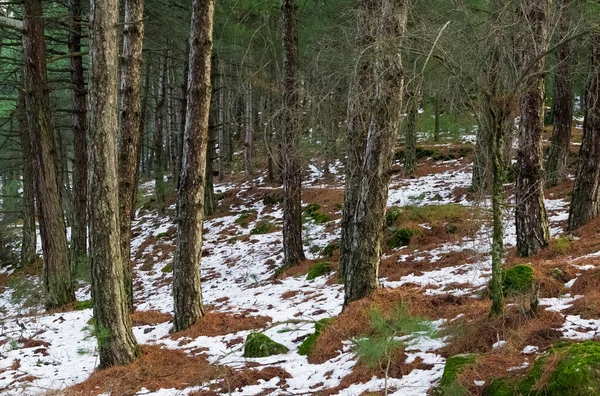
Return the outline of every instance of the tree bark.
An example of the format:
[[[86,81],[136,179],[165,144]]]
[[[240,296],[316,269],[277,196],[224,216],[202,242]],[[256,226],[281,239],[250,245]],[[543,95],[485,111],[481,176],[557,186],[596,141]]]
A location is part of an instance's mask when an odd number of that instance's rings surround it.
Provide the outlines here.
[[[27,122],[25,99],[22,89],[18,99],[18,117],[19,127],[23,157],[23,193],[22,216],[23,220],[22,233],[21,256],[21,265],[25,266],[30,264],[35,261],[36,255],[36,243],[35,200],[35,172],[33,155]]]
[[[245,129],[244,148],[244,167],[247,181],[253,179],[253,166],[252,162],[253,158],[252,153],[253,149],[254,131],[254,124],[253,95],[251,83],[249,81],[245,83],[244,92],[245,92],[244,99],[245,106],[244,107],[244,125]]]
[[[159,72],[159,78],[155,93],[156,95],[154,139],[154,167],[155,189],[158,211],[159,215],[165,215],[165,189],[164,174],[163,151],[163,137],[165,93],[166,60],[167,58],[165,53]]]
[[[189,70],[189,86],[187,92],[186,124],[185,124],[182,171],[178,189],[178,236],[174,267],[173,289],[174,301],[174,331],[185,330],[205,315],[202,299],[200,269],[202,241],[206,154],[208,135],[208,126],[211,96],[211,64],[214,0],[194,0],[193,6],[190,39]]]
[[[296,0],[281,0],[283,35],[282,39],[283,47],[283,66],[284,70],[283,83],[283,114],[281,140],[282,159],[283,199],[283,241],[284,259],[283,266],[287,267],[299,264],[305,258],[302,241],[302,211],[301,207],[302,167],[299,150],[300,132],[300,105],[298,71],[299,67],[298,48],[297,15]]]
[[[546,187],[553,187],[566,180],[568,160],[570,150],[571,126],[573,115],[573,54],[571,42],[568,41],[558,47],[556,51],[557,62],[554,86],[553,115],[553,131],[551,139],[551,145],[546,166]],[[571,0],[559,0],[559,35],[558,40],[563,40],[568,37],[571,20]]]
[[[582,144],[579,155],[580,159],[571,202],[568,224],[568,231],[572,231],[587,223],[598,216],[600,206],[599,193],[600,167],[600,29],[595,29],[590,36],[591,47],[590,54],[589,73],[586,88],[585,113]]]
[[[524,91],[521,96],[520,103],[519,144],[517,154],[517,173],[515,195],[516,205],[515,212],[517,239],[517,251],[520,257],[529,257],[548,245],[550,237],[547,215],[544,203],[544,183],[543,172],[542,141],[544,110],[544,81],[543,74],[545,63],[544,58],[535,59],[548,48],[547,17],[550,5],[548,0],[524,1],[520,2],[520,14],[523,25],[528,27],[521,41],[520,57],[519,62],[523,73],[529,73],[524,79]],[[532,46],[530,33],[535,40]]]
[[[120,111],[119,160],[118,178],[119,182],[119,213],[121,254],[123,261],[123,279],[129,313],[134,311],[132,278],[130,260],[131,250],[131,223],[135,201],[143,125],[141,102],[141,76],[142,54],[144,27],[143,21],[144,0],[125,0],[125,6],[122,60],[120,82],[120,99],[121,107]]]
[[[407,5],[405,1],[391,0],[359,0],[359,35],[368,42],[375,37],[374,53],[365,55],[371,65],[361,65],[356,70],[360,74],[369,69],[373,71],[373,85],[368,88],[373,92],[365,95],[362,91],[362,97],[367,96],[369,102],[363,103],[371,110],[368,124],[364,123],[364,119],[359,123],[365,130],[357,131],[354,126],[348,128],[348,140],[360,148],[359,155],[363,160],[353,166],[355,173],[347,173],[347,178],[352,177],[356,183],[352,187],[357,190],[352,194],[354,200],[348,208],[345,203],[344,211],[352,209],[345,226],[349,228],[342,235],[348,240],[342,241],[341,250],[344,264],[345,286],[344,305],[368,295],[378,288],[378,273],[389,183],[397,130],[399,124],[403,95],[403,76],[401,56],[397,48],[404,35],[407,17]],[[356,149],[349,149],[349,157],[356,155]],[[363,40],[359,39],[360,44],[364,44]],[[359,110],[358,115],[365,110]],[[357,75],[356,80],[362,79]]]
[[[72,85],[73,115],[73,137],[74,163],[73,176],[74,222],[72,227],[71,246],[71,260],[73,275],[79,263],[87,256],[87,170],[88,163],[87,148],[86,96],[83,60],[81,55],[72,55],[70,59],[70,73]],[[69,0],[69,6],[70,18],[68,47],[71,54],[81,54],[81,33],[82,29],[81,22],[81,0]]]
[[[90,154],[89,163],[89,184],[90,196],[94,197],[94,204],[90,206],[90,234],[92,281],[92,295],[100,361],[100,367],[105,368],[110,366],[130,363],[138,357],[139,349],[133,333],[129,310],[128,297],[124,283],[124,271],[125,261],[122,256],[119,215],[117,159],[118,121],[119,116],[118,103],[119,92],[118,77],[118,0],[92,0],[90,14],[90,58],[89,135]]]
[[[416,166],[416,146],[417,142],[416,129],[416,120],[418,113],[418,109],[420,85],[419,77],[415,77],[409,89],[407,89],[407,115],[405,123],[404,136],[405,143],[404,158],[404,172],[405,176],[409,176],[414,173]]]
[[[23,5],[26,33],[23,37],[23,43],[25,59],[24,72],[25,76],[24,83],[29,130],[33,151],[36,156],[36,191],[39,210],[40,231],[44,258],[44,273],[45,304],[48,309],[59,307],[75,299],[71,274],[64,216],[61,204],[60,188],[57,170],[57,158],[50,109],[49,92],[46,71],[46,50],[41,0],[24,0]]]

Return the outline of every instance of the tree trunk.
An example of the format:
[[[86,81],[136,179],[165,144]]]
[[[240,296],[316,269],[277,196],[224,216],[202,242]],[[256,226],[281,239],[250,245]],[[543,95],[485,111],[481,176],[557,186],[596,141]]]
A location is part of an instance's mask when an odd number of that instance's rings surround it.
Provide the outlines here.
[[[121,104],[120,117],[121,128],[119,142],[119,205],[120,239],[121,253],[123,261],[123,275],[124,285],[129,313],[134,311],[132,280],[130,258],[131,226],[137,186],[138,166],[140,153],[143,124],[141,104],[141,89],[140,85],[144,26],[142,22],[143,18],[144,0],[125,0],[125,7],[122,60],[120,82],[120,100]]]
[[[568,160],[570,150],[571,128],[573,113],[573,55],[572,46],[570,41],[558,47],[556,51],[557,62],[554,86],[553,115],[553,130],[546,168],[546,187],[553,187],[566,180]],[[559,41],[568,38],[571,22],[571,0],[560,0],[559,6]]]
[[[348,128],[348,141],[360,148],[358,152],[362,161],[354,164],[352,171],[347,172],[346,177],[354,181],[352,199],[348,207],[345,202],[344,211],[352,210],[347,216],[346,229],[343,235],[346,239],[341,246],[344,265],[345,287],[344,305],[368,295],[378,288],[378,273],[389,183],[397,130],[399,124],[403,93],[403,74],[400,54],[397,48],[404,35],[407,17],[407,5],[404,1],[390,0],[359,0],[359,48],[376,38],[374,46],[366,57],[371,64],[361,65],[356,69],[359,76],[354,77],[356,82],[368,80],[360,75],[369,70],[373,71],[373,85],[369,87],[372,92],[368,94],[359,91],[352,94],[366,97],[368,101],[361,104],[371,110],[368,123],[363,118],[359,124]],[[357,151],[355,147],[348,149],[349,158],[356,155]],[[350,117],[362,116],[365,110],[353,108],[357,112]],[[364,130],[357,130],[355,126],[363,126]]]
[[[156,94],[154,142],[154,168],[155,188],[158,211],[159,215],[165,215],[165,189],[164,174],[163,151],[163,136],[164,116],[165,92],[166,60],[167,58],[165,53],[159,72],[159,78],[155,94]]]
[[[301,193],[302,181],[301,162],[299,150],[300,132],[299,118],[300,108],[298,71],[299,65],[298,52],[297,9],[296,0],[281,0],[283,35],[282,39],[283,47],[283,66],[284,70],[283,83],[283,113],[281,138],[283,193],[283,241],[284,259],[283,266],[287,267],[299,264],[305,258],[303,250],[302,237],[302,224]]]
[[[254,113],[253,108],[253,96],[251,83],[249,81],[244,84],[245,88],[244,103],[245,103],[244,112],[245,140],[244,138],[244,166],[246,178],[247,180],[251,180],[253,176],[252,154],[254,134],[254,124],[253,117]]]
[[[434,140],[435,142],[439,141],[440,137],[440,120],[439,99],[439,94],[436,94],[435,98],[434,99],[434,122],[435,120],[434,127]]]
[[[205,177],[204,200],[204,216],[207,217],[215,212],[214,174],[214,162],[216,138],[216,126],[215,122],[217,115],[216,103],[212,99],[209,117],[209,135],[207,145]],[[211,95],[212,98],[214,92]]]
[[[517,155],[517,172],[515,195],[516,205],[515,212],[517,239],[517,251],[520,257],[531,256],[548,245],[550,237],[547,215],[544,203],[542,141],[544,113],[544,81],[543,74],[545,62],[543,57],[536,60],[539,54],[544,52],[547,47],[547,14],[549,10],[549,0],[538,0],[534,1],[522,1],[520,13],[523,24],[527,24],[528,29],[526,35],[522,40],[521,57],[520,61],[522,72],[528,74],[524,80],[524,90],[520,100],[519,145]],[[530,31],[537,41],[532,45],[529,35]]]
[[[206,154],[208,135],[208,121],[211,97],[211,62],[214,0],[194,0],[190,35],[189,80],[183,154],[182,172],[178,190],[178,236],[174,267],[173,287],[174,303],[174,331],[185,330],[205,315],[202,299],[200,269],[200,262],[202,247],[202,241]]]
[[[73,115],[73,148],[74,154],[73,183],[74,211],[74,222],[72,227],[71,244],[71,260],[73,275],[80,263],[87,255],[87,147],[86,97],[83,59],[81,55],[72,55],[70,59],[70,73],[72,85]],[[68,46],[70,54],[77,54],[81,52],[81,0],[69,0],[69,7],[70,17]]]
[[[407,115],[405,123],[404,136],[405,143],[404,160],[404,172],[405,176],[409,176],[414,173],[416,166],[416,146],[417,142],[416,129],[416,120],[418,113],[420,82],[417,81],[418,77],[415,77],[409,89],[407,89]]]
[[[218,162],[219,166],[218,170],[219,176],[219,181],[223,181],[225,174],[225,163],[227,156],[227,144],[228,142],[226,134],[225,115],[225,91],[226,89],[224,83],[224,69],[222,62],[218,56],[215,56],[217,72],[217,105],[218,147],[219,151]]]
[[[90,72],[89,121],[90,167],[89,182],[90,196],[94,198],[94,204],[90,206],[90,234],[92,281],[92,295],[100,361],[100,367],[105,368],[110,366],[130,363],[138,357],[139,349],[132,331],[128,300],[123,278],[125,261],[122,256],[119,215],[117,159],[118,120],[119,116],[118,103],[119,90],[118,79],[118,0],[91,1],[90,20]]]
[[[21,90],[18,100],[18,115],[19,127],[23,157],[23,193],[22,216],[23,220],[22,233],[21,256],[21,265],[25,266],[30,264],[35,261],[36,255],[36,234],[35,211],[35,190],[34,161],[27,121],[25,98],[23,91]]]
[[[37,186],[36,191],[39,210],[40,231],[44,258],[44,274],[45,304],[48,309],[59,307],[75,299],[71,274],[64,216],[61,204],[60,188],[57,170],[57,157],[53,133],[46,70],[46,50],[41,0],[24,0],[23,5],[26,33],[23,37],[25,61],[24,69],[25,78],[24,83],[29,130],[33,151],[36,156],[35,164],[38,170],[36,176]]]
[[[189,62],[188,63],[190,50],[189,41],[186,45],[185,59],[183,71],[183,81],[181,86],[180,113],[180,128],[179,132],[180,134],[179,145],[177,154],[178,156],[177,177],[177,181],[176,185],[179,186],[179,180],[181,175],[182,169],[183,156],[184,136],[186,126],[187,106],[188,94]]]
[[[580,151],[580,159],[571,202],[568,224],[568,230],[572,231],[589,222],[598,215],[600,206],[599,195],[600,165],[600,29],[595,29],[592,33],[590,39],[591,43],[589,73],[586,87],[585,114],[582,144]]]

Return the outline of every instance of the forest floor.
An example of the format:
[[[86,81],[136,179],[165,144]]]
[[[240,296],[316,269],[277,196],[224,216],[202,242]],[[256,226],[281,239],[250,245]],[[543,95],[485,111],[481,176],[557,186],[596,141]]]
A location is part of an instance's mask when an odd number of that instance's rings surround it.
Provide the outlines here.
[[[309,166],[303,193],[303,204],[320,204],[306,212],[303,232],[307,262],[281,273],[281,189],[260,179],[253,182],[229,181],[215,183],[220,206],[206,222],[202,266],[202,290],[209,312],[203,321],[187,331],[172,334],[171,267],[175,248],[174,197],[171,193],[167,215],[160,217],[154,207],[152,182],[143,183],[133,232],[132,251],[136,312],[132,315],[135,335],[141,346],[141,359],[128,366],[95,371],[98,361],[91,317],[89,283],[80,280],[77,295],[79,303],[60,312],[46,312],[40,308],[39,264],[25,269],[3,269],[0,274],[2,318],[0,332],[0,394],[19,395],[97,395],[219,395],[351,395],[384,394],[386,364],[372,364],[359,350],[360,340],[377,337],[376,311],[387,317],[403,310],[406,318],[428,319],[427,330],[417,330],[395,338],[401,345],[390,356],[387,385],[391,395],[427,395],[440,381],[447,356],[474,351],[485,356],[460,376],[460,381],[475,395],[493,378],[527,372],[538,355],[559,339],[583,340],[596,338],[600,328],[600,269],[600,221],[593,222],[569,238],[563,237],[572,185],[571,180],[546,192],[546,202],[553,239],[550,246],[534,258],[518,259],[514,252],[515,237],[511,184],[505,188],[508,201],[505,236],[506,265],[531,264],[540,287],[540,312],[532,319],[521,315],[523,301],[509,297],[504,316],[490,321],[486,316],[491,304],[485,294],[490,272],[490,225],[489,200],[469,194],[473,154],[471,143],[424,144],[416,176],[404,179],[401,166],[395,166],[387,209],[402,208],[387,226],[380,275],[382,288],[373,297],[354,303],[342,312],[343,288],[338,279],[339,238],[343,188],[340,166],[332,166],[332,174],[325,175],[314,165]],[[289,348],[288,352],[262,358],[243,358],[245,338],[253,331],[261,332]],[[306,356],[297,353],[301,343],[314,332],[316,320],[335,318],[320,332],[313,352]],[[399,247],[394,241],[398,229],[410,229],[408,246]],[[307,273],[317,265],[325,275],[307,281]]]

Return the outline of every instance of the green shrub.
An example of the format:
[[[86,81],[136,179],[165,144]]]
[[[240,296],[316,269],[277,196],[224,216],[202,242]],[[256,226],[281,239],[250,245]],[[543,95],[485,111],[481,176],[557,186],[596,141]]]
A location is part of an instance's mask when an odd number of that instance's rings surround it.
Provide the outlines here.
[[[251,235],[266,234],[270,232],[271,232],[274,227],[273,224],[266,220],[262,220],[258,222],[255,226],[250,232]]]
[[[395,230],[392,235],[387,242],[387,246],[391,248],[397,248],[409,245],[411,239],[414,235],[414,231],[411,229],[406,227],[402,227]]]
[[[326,257],[324,256],[331,257],[332,257],[335,250],[339,249],[339,245],[336,243],[330,243],[322,249],[321,254],[321,256]]]
[[[323,262],[313,265],[308,271],[306,279],[308,280],[312,280],[318,277],[331,273],[332,269],[331,263],[327,262]]]
[[[312,219],[316,224],[320,224],[325,223],[331,220],[327,214],[324,214],[319,211],[321,207],[318,203],[314,203],[306,206],[303,211],[305,219]]]
[[[243,227],[243,228],[247,228],[255,213],[251,212],[243,212],[238,216],[234,222],[234,223],[239,225]]]
[[[243,356],[247,358],[253,358],[266,357],[279,354],[287,353],[290,350],[285,346],[274,341],[267,336],[261,333],[253,332],[247,336],[244,346],[244,352]]]
[[[402,215],[403,211],[401,208],[394,208],[387,211],[386,212],[386,217],[385,215],[387,227],[388,226],[392,226],[401,215]]]
[[[534,276],[533,269],[527,265],[518,265],[504,271],[503,278],[503,291],[506,296],[514,296],[523,294],[533,289],[532,288],[534,283]]]
[[[91,299],[90,300],[78,301],[76,302],[75,309],[78,310],[83,310],[93,308],[93,303]]]

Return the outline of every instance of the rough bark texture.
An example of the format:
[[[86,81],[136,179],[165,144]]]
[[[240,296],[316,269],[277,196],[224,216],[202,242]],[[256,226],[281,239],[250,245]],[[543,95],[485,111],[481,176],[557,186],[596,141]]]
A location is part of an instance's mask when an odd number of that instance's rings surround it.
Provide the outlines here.
[[[36,257],[36,234],[35,211],[35,187],[34,164],[33,155],[27,122],[25,99],[23,91],[21,91],[18,100],[18,118],[23,160],[23,195],[22,216],[23,220],[22,233],[21,256],[21,265],[25,266],[32,263]]]
[[[79,262],[87,257],[87,172],[88,160],[86,136],[87,129],[86,112],[86,97],[83,59],[81,55],[70,56],[70,74],[72,86],[73,114],[73,146],[74,154],[73,183],[74,213],[71,242],[71,255],[73,275]],[[81,52],[81,0],[69,0],[69,7],[70,18],[68,47],[71,54],[77,54]]]
[[[40,230],[44,259],[43,277],[45,293],[45,304],[47,308],[59,307],[75,299],[70,268],[65,224],[61,202],[60,188],[57,170],[57,157],[50,111],[49,94],[46,71],[46,55],[41,0],[25,0],[23,4],[26,33],[23,37],[24,57],[24,84],[29,130],[33,151],[36,156],[36,190],[39,213]]]
[[[165,96],[166,90],[165,86],[166,66],[166,56],[164,56],[159,72],[159,78],[155,94],[156,94],[154,140],[154,167],[155,189],[158,211],[160,215],[165,215],[165,195],[163,142],[164,136],[163,132],[164,122],[164,114]]]
[[[117,32],[118,12],[118,0],[91,1],[90,20],[90,57],[89,136],[90,158],[89,191],[95,202],[90,207],[90,236],[92,280],[92,295],[100,361],[100,368],[129,363],[138,357],[139,349],[132,331],[127,295],[124,284],[124,262],[121,249],[118,194],[117,151],[118,127],[118,36]]]
[[[546,166],[546,187],[552,187],[566,180],[569,151],[571,136],[571,125],[573,114],[573,54],[571,42],[569,40],[557,48],[556,53],[557,62],[554,86],[553,109],[553,118],[554,122],[550,148]],[[571,21],[571,0],[559,0],[559,40],[563,40],[568,37]]]
[[[300,105],[298,71],[299,66],[298,49],[297,18],[297,8],[295,0],[281,0],[283,32],[283,66],[284,70],[283,83],[283,100],[284,104],[281,137],[283,191],[283,234],[284,266],[292,266],[297,264],[305,258],[303,250],[302,238],[301,189],[302,180],[301,163],[299,150],[300,130],[299,119]]]
[[[526,75],[524,79],[524,89],[520,101],[520,119],[518,135],[517,170],[515,196],[516,204],[515,213],[517,240],[517,252],[522,257],[531,256],[548,245],[550,236],[547,215],[544,203],[544,179],[543,172],[542,141],[544,110],[544,58],[535,59],[547,49],[547,15],[550,5],[548,0],[520,1],[520,15],[522,23],[528,27],[527,32],[521,41],[520,56],[519,62],[522,70]]]
[[[254,131],[253,96],[252,87],[250,82],[245,82],[245,94],[244,101],[245,99],[244,114],[245,135],[244,142],[244,167],[247,181],[253,179],[253,166],[252,162],[253,158],[252,153],[253,149]]]
[[[137,185],[138,165],[141,146],[141,136],[143,125],[141,106],[141,74],[143,35],[144,30],[143,19],[144,0],[125,0],[125,9],[123,39],[123,47],[120,83],[120,101],[121,105],[120,116],[119,155],[119,209],[121,254],[124,262],[123,269],[124,288],[127,295],[128,310],[133,313],[133,292],[130,259],[131,223],[133,215]]]
[[[190,39],[189,74],[187,101],[186,121],[183,142],[183,156],[182,171],[178,191],[178,234],[174,268],[173,288],[174,300],[174,330],[179,331],[187,328],[203,317],[205,313],[202,300],[200,269],[202,242],[206,152],[208,136],[208,126],[211,96],[211,61],[214,0],[195,0],[193,6]]]
[[[571,231],[587,223],[598,215],[600,206],[599,195],[600,165],[600,29],[595,29],[590,38],[591,43],[589,73],[586,89],[585,110],[582,145],[580,151],[580,159],[571,202],[568,224],[568,230]]]
[[[492,151],[491,142],[493,138],[489,130],[483,125],[479,125],[476,136],[475,151],[475,156],[473,166],[473,170],[471,186],[471,190],[477,193],[482,193],[489,189],[492,176],[492,160],[491,162]]]
[[[404,1],[392,0],[367,0],[358,2],[359,14],[359,36],[366,34],[369,41],[375,34],[376,42],[368,61],[373,64],[365,70],[372,69],[373,75],[373,85],[369,87],[373,92],[366,97],[370,100],[362,104],[371,110],[368,123],[359,123],[367,129],[358,131],[353,126],[348,129],[348,140],[362,149],[359,155],[363,160],[354,166],[353,172],[347,172],[346,178],[353,178],[354,185],[353,202],[343,210],[352,210],[348,217],[341,248],[344,263],[345,291],[344,305],[368,295],[378,288],[378,273],[381,250],[381,244],[392,162],[397,128],[399,124],[403,93],[403,74],[400,54],[397,49],[398,43],[403,38],[407,15],[407,5]],[[365,71],[364,65],[359,65],[357,71],[360,75]],[[349,157],[356,154],[355,149],[349,149]]]
[[[414,86],[407,89],[407,115],[405,123],[404,136],[405,143],[404,160],[404,172],[406,176],[412,175],[414,173],[416,166],[416,143],[417,139],[416,132],[416,120],[418,112],[418,98],[419,84],[414,81]]]
[[[214,162],[216,138],[216,128],[215,121],[216,117],[215,102],[212,100],[209,119],[209,135],[207,145],[205,177],[204,200],[204,214],[206,217],[211,215],[214,213],[216,206],[214,188]]]

